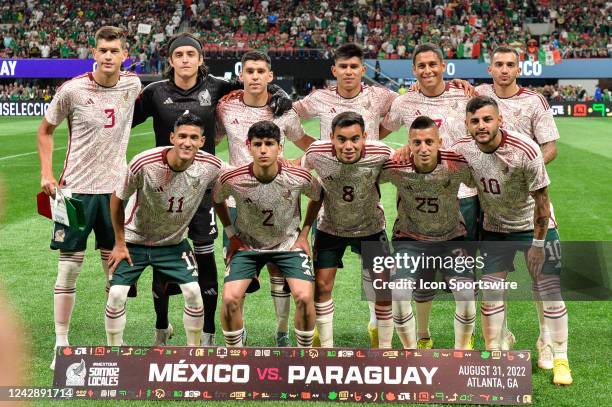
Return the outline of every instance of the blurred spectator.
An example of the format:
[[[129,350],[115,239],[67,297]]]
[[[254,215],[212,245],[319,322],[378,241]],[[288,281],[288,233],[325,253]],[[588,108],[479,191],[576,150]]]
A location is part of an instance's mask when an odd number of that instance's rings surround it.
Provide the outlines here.
[[[50,102],[55,92],[55,86],[45,85],[44,86],[34,82],[26,82],[17,81],[7,84],[0,84],[0,101],[4,102],[7,101],[14,101],[12,102],[39,100]]]
[[[531,86],[527,87],[541,93],[551,102],[570,101],[582,101],[595,100],[595,98],[587,94],[587,91],[581,86],[565,85],[561,86],[557,84],[553,85],[547,85],[539,87]],[[606,88],[602,93],[602,100],[605,100],[603,96],[607,90]]]

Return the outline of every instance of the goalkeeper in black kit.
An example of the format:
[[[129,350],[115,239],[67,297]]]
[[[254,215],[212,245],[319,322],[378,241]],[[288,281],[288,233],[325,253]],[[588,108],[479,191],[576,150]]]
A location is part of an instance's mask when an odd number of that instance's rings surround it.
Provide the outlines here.
[[[165,80],[154,82],[145,87],[136,101],[132,126],[140,124],[152,116],[156,146],[170,145],[169,139],[174,123],[179,116],[188,113],[195,114],[203,121],[205,141],[203,149],[206,153],[215,154],[215,111],[218,101],[226,94],[244,86],[237,80],[229,81],[209,74],[203,58],[201,43],[198,38],[189,33],[181,33],[171,39],[168,45],[168,65],[164,73]],[[204,305],[205,319],[201,343],[204,346],[214,345],[215,324],[214,319],[218,295],[217,271],[214,254],[214,240],[218,234],[214,210],[211,203],[211,191],[207,191],[189,226],[189,238],[193,240],[194,251],[199,272],[198,278]],[[173,329],[168,319],[169,296],[181,293],[178,285],[165,282],[160,273],[154,270],[153,285],[153,294],[156,317],[156,331],[154,345],[165,345],[173,333]],[[283,90],[275,85],[270,85],[268,91],[272,96],[269,103],[276,115],[281,115],[291,108],[291,101]]]

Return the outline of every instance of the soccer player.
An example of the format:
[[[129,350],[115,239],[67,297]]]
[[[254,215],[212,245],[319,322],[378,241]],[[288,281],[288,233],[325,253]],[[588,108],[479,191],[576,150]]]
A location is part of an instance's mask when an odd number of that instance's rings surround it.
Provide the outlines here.
[[[504,282],[508,272],[514,269],[513,260],[517,250],[526,251],[526,259],[536,295],[542,302],[545,325],[550,336],[554,358],[553,364],[554,384],[567,385],[572,383],[567,354],[568,328],[567,310],[560,294],[561,257],[558,251],[559,237],[552,214],[547,188],[549,181],[542,154],[537,144],[528,136],[501,128],[502,118],[495,100],[486,96],[479,96],[470,100],[466,108],[466,123],[470,136],[458,140],[452,147],[468,161],[477,186],[484,213],[482,250],[486,253],[483,281],[494,283]],[[503,325],[505,314],[504,290],[499,287],[484,289],[481,307],[483,332],[487,349],[501,349],[503,336]],[[507,242],[503,247],[490,242]]]
[[[214,183],[222,167],[221,161],[212,155],[198,150],[204,145],[203,122],[196,116],[190,113],[179,117],[169,138],[174,147],[157,147],[136,155],[131,161],[123,182],[119,184],[111,199],[110,207],[115,236],[115,244],[108,262],[112,273],[111,287],[106,307],[105,322],[108,345],[119,346],[123,344],[123,333],[126,323],[126,303],[129,286],[134,284],[147,266],[153,266],[171,282],[178,283],[185,299],[185,305],[183,317],[188,346],[200,345],[202,328],[204,323],[204,307],[197,280],[198,270],[194,255],[185,237],[185,232],[205,193]],[[129,199],[130,203],[124,211],[124,202]]]
[[[334,53],[334,64],[331,71],[337,82],[337,86],[316,90],[301,100],[292,104],[301,119],[320,118],[320,140],[329,140],[330,135],[329,131],[332,121],[337,114],[347,111],[352,111],[358,113],[363,117],[366,127],[365,131],[368,135],[369,140],[379,140],[379,126],[382,119],[388,112],[392,103],[398,95],[394,92],[384,87],[366,85],[362,83],[362,78],[366,71],[364,63],[364,54],[361,47],[352,43],[348,43],[337,48]]]
[[[218,215],[230,240],[222,298],[222,323],[226,346],[243,346],[243,319],[241,305],[243,297],[251,281],[266,263],[274,263],[286,279],[295,302],[295,331],[299,347],[311,347],[314,335],[313,278],[309,255],[310,250],[307,238],[316,211],[311,211],[307,214],[303,229],[299,231],[300,215],[300,198],[302,193],[315,201],[320,200],[321,190],[315,179],[305,169],[283,165],[277,160],[282,149],[280,128],[271,121],[261,121],[251,126],[247,134],[250,152],[253,158],[253,162],[222,173],[215,187],[214,200]],[[225,202],[231,195],[235,199],[237,216],[233,224]]]
[[[316,140],[306,134],[297,115],[294,110],[289,110],[280,116],[275,117],[271,108],[267,105],[268,97],[267,87],[273,79],[273,73],[271,69],[271,61],[268,55],[259,51],[249,51],[242,56],[242,70],[239,78],[243,83],[243,90],[233,92],[221,100],[217,109],[218,136],[217,143],[221,141],[223,136],[227,135],[229,152],[229,165],[236,167],[242,166],[252,161],[252,157],[247,141],[248,130],[254,123],[266,120],[272,121],[280,127],[282,145],[286,137],[301,149],[305,151],[310,144]],[[268,267],[270,278],[271,293],[277,318],[276,339],[277,347],[289,346],[288,323],[290,308],[290,293],[284,290],[285,280],[280,271],[271,263]],[[236,204],[234,199],[230,196],[227,202],[232,220],[236,218]],[[224,247],[227,251],[229,241],[224,234]]]
[[[437,124],[442,141],[442,148],[449,149],[453,142],[466,134],[464,121],[465,113],[465,107],[469,99],[464,91],[450,82],[446,83],[443,78],[446,65],[440,48],[432,44],[421,44],[416,47],[413,56],[413,72],[419,84],[419,91],[411,90],[394,101],[388,114],[383,121],[381,135],[385,135],[398,129],[403,125],[408,129],[416,118],[422,115],[428,116]],[[433,348],[433,343],[429,328],[429,318],[435,291],[431,290],[416,290],[414,294],[416,305],[418,348]],[[478,228],[479,204],[476,190],[462,185],[459,190],[460,205],[462,214],[467,230],[466,240],[473,241],[478,240]]]
[[[364,64],[364,53],[361,47],[354,43],[350,43],[339,46],[334,53],[334,64],[331,71],[337,82],[336,86],[316,90],[303,99],[292,104],[301,119],[320,118],[320,140],[329,140],[331,124],[337,114],[347,111],[354,111],[363,117],[365,125],[365,131],[368,135],[368,141],[378,140],[381,120],[388,113],[392,103],[399,94],[381,86],[373,86],[362,84],[362,78],[367,70]],[[370,318],[367,329],[372,347],[378,347],[375,307],[373,302],[368,302],[370,313]]]
[[[203,120],[204,126],[205,144],[202,150],[214,155],[216,121],[215,110],[220,99],[233,90],[241,88],[242,84],[237,80],[229,81],[210,75],[203,59],[201,43],[192,33],[181,33],[170,40],[168,47],[168,67],[164,73],[165,79],[146,86],[136,101],[133,125],[135,126],[153,117],[156,146],[170,146],[169,137],[176,119],[186,111],[195,114]],[[193,242],[195,256],[199,270],[198,280],[205,307],[205,323],[202,335],[202,345],[214,345],[215,321],[218,293],[217,272],[214,251],[214,239],[218,236],[210,190],[205,195],[189,227],[189,237]],[[154,345],[166,344],[174,331],[168,319],[169,295],[181,293],[178,285],[166,284],[158,273],[154,271],[153,294],[156,317],[156,332]],[[279,115],[291,108],[291,102],[279,86],[270,85],[269,90],[272,95],[269,108]]]
[[[552,111],[545,98],[537,92],[521,87],[517,83],[517,78],[520,74],[519,55],[514,48],[502,46],[494,50],[488,70],[493,79],[493,84],[480,84],[476,89],[479,94],[488,96],[494,99],[498,104],[500,112],[504,119],[502,124],[502,128],[530,136],[541,148],[545,165],[555,158],[557,154],[556,141],[560,136],[553,117]],[[543,312],[542,302],[535,300],[538,315],[540,334],[537,342],[538,356],[538,367],[545,369],[553,369],[553,355],[550,334],[547,330]],[[503,349],[509,349],[514,343],[514,335],[505,328]]]
[[[552,111],[544,96],[537,92],[522,87],[517,84],[517,77],[521,74],[518,52],[513,48],[502,46],[494,49],[488,70],[493,79],[493,84],[481,84],[475,88],[478,94],[492,97],[498,104],[500,112],[504,119],[503,128],[530,136],[541,148],[545,164],[553,160],[557,156],[556,142],[560,137],[554,120]]]
[[[302,165],[309,170],[315,170],[325,191],[322,210],[318,219],[314,237],[315,297],[315,308],[317,316],[317,328],[321,347],[333,347],[333,326],[334,306],[332,291],[337,269],[343,267],[342,259],[346,248],[350,246],[353,252],[361,254],[361,243],[367,241],[380,242],[380,251],[388,249],[385,227],[385,220],[378,190],[377,179],[384,163],[392,155],[392,150],[379,141],[366,142],[367,133],[363,117],[357,113],[348,111],[336,115],[331,124],[331,136],[329,141],[317,141],[311,145],[304,156]],[[378,346],[382,348],[391,347],[393,328],[391,302],[378,301],[375,306],[375,314],[378,330]],[[368,270],[362,270],[365,279],[370,277]]]
[[[81,269],[85,254],[87,238],[93,229],[96,236],[96,247],[100,249],[102,264],[108,282],[109,276],[107,261],[114,244],[114,237],[109,210],[110,197],[126,166],[126,153],[135,100],[140,92],[141,82],[134,73],[121,72],[121,64],[127,57],[126,39],[122,29],[105,25],[96,32],[93,54],[96,64],[96,69],[67,81],[57,91],[37,131],[38,148],[41,167],[41,188],[48,196],[54,196],[58,188],[66,194],[70,191],[73,197],[83,201],[86,213],[86,225],[83,231],[55,223],[50,248],[60,251],[57,277],[54,292],[55,347],[69,345],[68,338],[71,317],[76,295],[76,281]],[[65,118],[69,124],[69,145],[59,182],[54,178],[52,164],[53,132]],[[51,367],[55,367],[55,355]]]
[[[427,256],[445,257],[454,255],[452,249],[457,249],[463,254],[462,244],[466,231],[456,195],[461,184],[471,184],[471,176],[466,160],[456,153],[440,148],[443,142],[439,134],[439,130],[435,122],[427,116],[419,116],[410,124],[408,142],[411,150],[410,163],[404,164],[391,159],[384,164],[380,177],[380,183],[391,182],[398,190],[397,215],[393,230],[393,242],[397,252],[404,252],[415,257],[420,255],[423,250]],[[455,349],[473,349],[472,337],[476,317],[474,290],[453,290],[456,306],[454,319]],[[398,334],[405,348],[414,349],[417,345],[415,325],[410,298],[411,294],[410,290],[401,290],[401,300],[393,302],[393,317]],[[457,269],[450,270],[444,269],[445,279],[449,282],[473,281],[473,271]],[[414,273],[402,270],[396,278],[412,279],[415,283],[420,279],[427,279],[425,273],[430,270],[424,268]],[[425,245],[405,243],[414,241],[430,243]]]

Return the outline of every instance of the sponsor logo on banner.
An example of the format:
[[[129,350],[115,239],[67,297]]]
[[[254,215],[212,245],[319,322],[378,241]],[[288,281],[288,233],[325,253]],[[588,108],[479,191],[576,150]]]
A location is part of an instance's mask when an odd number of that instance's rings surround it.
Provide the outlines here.
[[[74,363],[68,366],[66,370],[66,375],[65,386],[85,386],[86,369],[86,365],[83,359],[78,363]]]

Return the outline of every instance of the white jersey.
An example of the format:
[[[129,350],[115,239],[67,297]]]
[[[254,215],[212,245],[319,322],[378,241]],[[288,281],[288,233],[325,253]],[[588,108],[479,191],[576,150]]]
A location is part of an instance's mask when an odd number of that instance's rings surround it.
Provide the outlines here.
[[[126,164],[126,153],[133,115],[135,101],[140,91],[141,83],[138,77],[133,73],[121,72],[117,84],[111,87],[100,86],[94,80],[93,74],[90,72],[65,82],[57,91],[45,115],[46,121],[55,126],[59,125],[64,119],[68,119],[69,142],[63,169],[59,182],[59,188],[68,188],[77,193],[86,194],[104,194],[113,192],[118,182],[125,172]]]
[[[502,128],[530,136],[535,141],[540,145],[549,142],[554,141],[560,138],[559,132],[555,123],[552,111],[544,96],[537,92],[521,87],[515,95],[507,98],[501,98],[496,95],[492,84],[483,84],[476,87],[476,91],[481,95],[485,95],[491,97],[498,103],[502,120]]]
[[[442,148],[449,150],[455,141],[467,134],[465,122],[465,109],[470,98],[464,94],[463,90],[448,82],[443,93],[437,96],[429,97],[418,91],[409,91],[395,100],[389,113],[383,121],[382,126],[389,130],[396,131],[403,125],[408,130],[415,119],[420,116],[426,116],[432,119],[438,127],[440,136],[442,140]],[[457,196],[463,198],[477,195],[477,190],[462,185]]]
[[[217,117],[217,139],[221,138],[226,135],[228,139],[229,161],[230,166],[238,167],[252,162],[252,158],[249,152],[247,134],[250,127],[257,122],[265,120],[271,121],[280,127],[281,135],[281,144],[284,144],[286,138],[294,142],[302,138],[306,134],[296,113],[292,108],[280,117],[275,117],[271,108],[267,105],[260,107],[252,107],[245,104],[243,100],[244,90],[237,90],[222,98],[217,107],[216,113]],[[230,197],[227,203],[229,207],[236,207],[234,199]]]
[[[549,180],[539,146],[528,136],[505,130],[499,129],[502,133],[502,141],[498,148],[492,153],[485,153],[481,151],[472,137],[466,137],[457,141],[453,147],[455,151],[464,156],[470,167],[473,179],[478,189],[480,202],[485,214],[484,221],[484,229],[488,231],[506,233],[529,231],[534,230],[534,212],[535,202],[530,193],[549,185]],[[555,227],[554,218],[549,227]]]
[[[179,244],[185,237],[188,226],[198,208],[207,189],[212,187],[222,167],[222,161],[210,154],[201,151],[197,153],[195,160],[185,171],[176,172],[168,164],[166,156],[171,147],[159,147],[142,152],[135,156],[128,167],[124,182],[120,184],[115,192],[118,198],[125,200],[131,197],[129,204],[126,208],[125,235],[126,242],[136,244],[151,246],[165,246]]]
[[[385,227],[385,217],[380,201],[380,193],[377,181],[383,165],[392,154],[392,150],[382,142],[373,141],[365,145],[360,160],[351,164],[342,163],[337,158],[332,143],[325,141],[317,141],[309,147],[302,161],[302,165],[307,169],[316,171],[324,191],[324,202],[318,218],[317,229],[334,236],[349,237],[365,237],[382,231]]]
[[[383,118],[387,113],[398,94],[384,87],[376,86],[362,85],[361,92],[355,97],[348,99],[341,96],[338,92],[336,86],[323,89],[317,89],[301,100],[292,104],[301,119],[320,118],[320,140],[329,140],[331,135],[331,125],[334,118],[339,114],[348,111],[359,113],[363,117],[365,124],[365,131],[368,136],[368,140],[379,140],[379,126]]]
[[[273,180],[267,183],[263,183],[256,178],[253,172],[253,163],[233,169],[223,171],[214,189],[214,202],[220,203],[226,200],[231,194],[236,200],[237,217],[235,223],[236,231],[240,234],[240,238],[249,250],[266,251],[286,251],[291,249],[300,232],[300,199],[302,194],[314,200],[320,200],[321,188],[317,181],[305,170],[300,168],[282,166],[279,162],[279,172]]]
[[[438,163],[434,170],[428,173],[418,173],[411,158],[411,163],[403,164],[388,159],[383,168],[380,178],[380,183],[391,182],[397,189],[397,217],[394,224],[393,233],[394,238],[408,237],[416,240],[435,241],[445,241],[466,235],[466,230],[463,218],[461,214],[457,194],[461,183],[471,184],[471,176],[467,161],[461,156],[451,151],[439,150]]]

